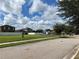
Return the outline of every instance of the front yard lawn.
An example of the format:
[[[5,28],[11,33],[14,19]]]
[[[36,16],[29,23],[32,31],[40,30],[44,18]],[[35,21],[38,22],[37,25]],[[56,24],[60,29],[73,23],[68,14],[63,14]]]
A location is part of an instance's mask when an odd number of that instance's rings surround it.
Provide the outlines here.
[[[53,37],[53,35],[40,35],[36,34],[38,35],[25,35],[23,40],[21,35],[13,36],[0,36],[0,43],[9,42],[17,41],[26,40],[32,40],[30,39],[34,40],[32,39],[44,38],[49,37]]]

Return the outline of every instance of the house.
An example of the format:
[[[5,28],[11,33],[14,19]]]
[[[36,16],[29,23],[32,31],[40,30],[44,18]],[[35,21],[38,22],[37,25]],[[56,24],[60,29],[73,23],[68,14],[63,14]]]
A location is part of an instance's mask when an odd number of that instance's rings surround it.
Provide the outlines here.
[[[32,34],[30,33],[34,34],[34,30],[30,28],[23,28],[21,29],[17,29],[16,32],[24,32],[26,34]]]
[[[17,29],[19,30],[15,30],[15,32],[24,32],[24,34],[28,34],[28,31],[24,29]]]
[[[1,26],[0,27],[0,32],[14,32],[15,31],[15,27],[8,25],[3,25]]]
[[[44,34],[53,34],[53,30],[49,29],[45,29],[47,30],[44,30]]]

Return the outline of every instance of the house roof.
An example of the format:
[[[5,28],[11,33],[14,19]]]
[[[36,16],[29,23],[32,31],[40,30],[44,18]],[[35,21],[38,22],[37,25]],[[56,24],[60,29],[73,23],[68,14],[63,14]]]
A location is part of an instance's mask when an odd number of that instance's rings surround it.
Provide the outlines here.
[[[4,25],[0,26],[0,27],[5,26],[12,27],[16,28],[14,26],[8,25]]]

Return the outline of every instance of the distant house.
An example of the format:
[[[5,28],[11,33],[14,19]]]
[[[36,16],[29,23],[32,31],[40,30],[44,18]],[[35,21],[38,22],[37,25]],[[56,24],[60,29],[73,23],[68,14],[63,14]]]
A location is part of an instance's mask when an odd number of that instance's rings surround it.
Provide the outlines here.
[[[0,26],[0,32],[14,32],[15,31],[15,27],[8,25],[2,25],[4,26]]]
[[[53,34],[53,30],[49,29],[45,29],[47,30],[44,30],[44,34]]]
[[[19,30],[15,30],[15,32],[25,32],[23,33],[28,34],[28,31],[24,29],[17,29]]]
[[[31,35],[31,33],[34,34],[34,30],[30,28],[24,28],[16,30],[16,32],[24,32],[26,34],[30,33]]]

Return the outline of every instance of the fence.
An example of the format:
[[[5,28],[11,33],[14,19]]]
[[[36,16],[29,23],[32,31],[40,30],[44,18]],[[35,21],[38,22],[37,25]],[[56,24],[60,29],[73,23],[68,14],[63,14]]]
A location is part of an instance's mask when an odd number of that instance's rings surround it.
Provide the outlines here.
[[[0,36],[12,36],[21,35],[23,33],[21,32],[0,32]]]

